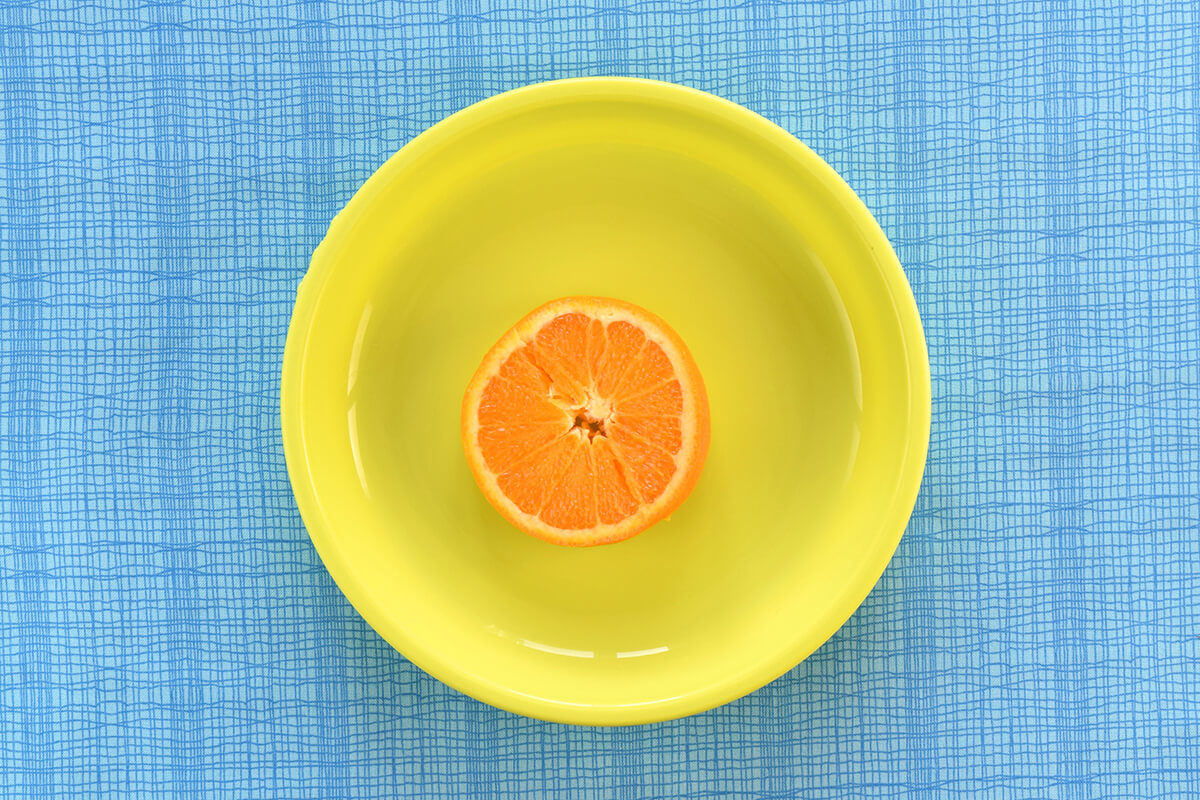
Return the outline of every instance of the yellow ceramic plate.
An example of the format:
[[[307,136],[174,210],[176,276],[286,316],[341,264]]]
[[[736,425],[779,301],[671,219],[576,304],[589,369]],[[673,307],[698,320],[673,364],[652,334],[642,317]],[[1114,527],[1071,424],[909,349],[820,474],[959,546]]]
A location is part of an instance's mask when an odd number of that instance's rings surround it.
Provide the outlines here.
[[[373,175],[332,223],[299,290],[283,364],[282,417],[287,464],[300,509],[321,558],[352,603],[380,634],[425,671],[481,700],[525,715],[586,725],[643,723],[686,715],[732,700],[769,682],[810,654],[846,620],[875,584],[898,543],[917,494],[930,430],[930,384],[924,340],[914,299],[888,241],[861,202],[828,165],[786,132],[748,110],[699,91],[642,80],[597,78],[536,85],[494,97],[447,118],[406,146]],[[624,544],[570,550],[538,541],[509,526],[478,492],[461,453],[458,421],[463,390],[485,352],[507,328],[533,307],[564,294],[625,298],[662,316],[688,343],[703,373],[711,401],[712,448],[700,484],[674,517]]]

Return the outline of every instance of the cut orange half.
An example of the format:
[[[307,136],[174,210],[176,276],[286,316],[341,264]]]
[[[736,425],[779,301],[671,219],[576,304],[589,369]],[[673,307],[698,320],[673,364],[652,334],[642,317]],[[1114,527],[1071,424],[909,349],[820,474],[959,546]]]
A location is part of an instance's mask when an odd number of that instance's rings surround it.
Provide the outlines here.
[[[467,461],[478,485],[491,504],[516,527],[540,539],[561,545],[590,546],[626,540],[670,515],[690,494],[701,472],[709,444],[709,408],[701,376],[683,341],[665,322],[649,312],[628,302],[598,297],[566,297],[537,308],[511,328],[486,354],[464,396],[461,433]]]

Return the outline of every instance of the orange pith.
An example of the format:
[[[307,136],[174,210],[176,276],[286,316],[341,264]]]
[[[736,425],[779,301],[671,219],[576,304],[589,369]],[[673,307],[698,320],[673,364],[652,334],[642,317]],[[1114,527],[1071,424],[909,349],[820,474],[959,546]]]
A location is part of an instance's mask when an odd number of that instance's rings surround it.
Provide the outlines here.
[[[669,515],[691,492],[702,468],[710,437],[707,399],[700,374],[683,342],[662,320],[632,304],[606,298],[570,297],[550,302],[527,315],[489,351],[467,389],[463,404],[462,437],[469,466],[485,497],[513,524],[536,537],[559,544],[582,546],[609,543],[629,538]]]

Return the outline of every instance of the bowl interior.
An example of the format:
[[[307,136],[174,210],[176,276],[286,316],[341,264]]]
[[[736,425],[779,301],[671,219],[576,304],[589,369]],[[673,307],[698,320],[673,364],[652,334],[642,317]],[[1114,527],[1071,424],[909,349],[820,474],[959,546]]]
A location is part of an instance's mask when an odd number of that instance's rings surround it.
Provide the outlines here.
[[[574,722],[633,722],[677,716],[731,699],[776,677],[824,641],[864,598],[893,551],[915,495],[928,433],[928,380],[915,310],[890,248],[852,194],[817,157],[760,118],[707,95],[659,84],[610,80],[551,84],[501,96],[454,116],[408,146],[375,175],[332,226],[302,287],[285,365],[284,411],[289,463],[305,520],[323,557],[348,597],[380,633],[426,670],[478,698],[522,713]],[[626,543],[589,549],[562,548],[536,541],[508,525],[477,491],[460,450],[459,413],[464,388],[488,347],[528,309],[570,293],[629,299],[663,317],[689,344],[709,388],[712,419],[712,448],[699,486],[673,517]]]

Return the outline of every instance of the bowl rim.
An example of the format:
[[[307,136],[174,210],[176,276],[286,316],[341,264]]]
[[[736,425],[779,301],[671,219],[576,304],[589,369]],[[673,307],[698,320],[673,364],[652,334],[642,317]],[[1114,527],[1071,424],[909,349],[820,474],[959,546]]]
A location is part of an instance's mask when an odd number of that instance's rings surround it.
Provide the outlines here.
[[[431,676],[476,699],[505,710],[548,721],[585,725],[626,725],[659,722],[695,714],[731,702],[770,683],[800,663],[832,637],[869,595],[893,556],[914,509],[927,458],[932,416],[931,380],[926,341],[914,295],[892,246],[865,204],[836,171],[804,143],[768,119],[744,107],[707,92],[667,82],[631,77],[581,77],[531,84],[486,98],[448,116],[418,135],[385,161],[363,184],[331,222],[298,286],[282,359],[280,419],[287,472],[303,522],[322,562],[353,607],[391,646]],[[311,476],[302,423],[301,378],[315,311],[335,266],[331,253],[352,234],[356,223],[384,187],[409,163],[466,128],[480,125],[515,104],[563,102],[607,94],[652,101],[663,100],[726,118],[750,134],[767,139],[819,182],[839,200],[872,250],[894,303],[904,343],[910,387],[907,436],[903,460],[889,507],[880,515],[879,536],[853,581],[848,582],[829,612],[785,643],[725,679],[678,696],[635,704],[570,704],[527,695],[464,668],[452,656],[408,634],[390,610],[378,602],[338,544],[338,538],[324,512]]]

